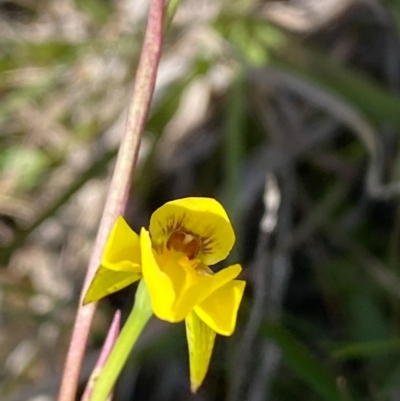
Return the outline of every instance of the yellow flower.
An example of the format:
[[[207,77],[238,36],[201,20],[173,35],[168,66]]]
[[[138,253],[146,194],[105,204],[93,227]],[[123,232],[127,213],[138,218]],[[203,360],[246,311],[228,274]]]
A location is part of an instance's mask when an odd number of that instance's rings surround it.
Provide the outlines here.
[[[189,348],[192,391],[196,391],[202,382],[208,369],[216,333],[227,336],[231,335],[235,329],[237,313],[246,282],[234,279],[241,273],[241,266],[236,264],[214,273],[209,266],[221,261],[227,257],[235,241],[234,231],[225,210],[216,200],[209,198],[185,198],[169,202],[155,211],[151,217],[149,231],[142,228],[139,236],[131,230],[122,218],[118,219],[112,231],[103,256],[100,269],[86,295],[85,302],[94,301],[139,279],[142,274],[150,295],[153,312],[158,318],[171,322],[186,321],[187,336]]]
[[[83,303],[85,304],[96,301],[129,285],[138,280],[142,277],[140,245],[139,236],[133,231],[122,217],[118,217],[113,227],[102,255],[101,264],[98,269],[95,276],[86,293]]]

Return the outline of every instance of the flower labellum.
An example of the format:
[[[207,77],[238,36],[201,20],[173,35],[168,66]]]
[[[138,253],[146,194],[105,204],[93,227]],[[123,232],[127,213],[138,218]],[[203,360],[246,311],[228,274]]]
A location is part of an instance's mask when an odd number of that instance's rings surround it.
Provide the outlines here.
[[[101,265],[86,294],[84,303],[95,301],[142,278],[145,282],[149,293],[154,314],[160,319],[174,323],[185,320],[189,351],[191,386],[192,391],[196,392],[203,381],[208,369],[216,334],[229,336],[234,332],[238,309],[244,292],[245,282],[241,280],[235,280],[241,271],[240,265],[236,264],[214,273],[209,267],[225,259],[231,251],[235,241],[234,231],[227,215],[221,204],[214,199],[193,197],[180,199],[168,202],[155,211],[151,217],[149,230],[142,228],[139,236],[131,230],[123,218],[119,216],[112,230],[102,258]]]

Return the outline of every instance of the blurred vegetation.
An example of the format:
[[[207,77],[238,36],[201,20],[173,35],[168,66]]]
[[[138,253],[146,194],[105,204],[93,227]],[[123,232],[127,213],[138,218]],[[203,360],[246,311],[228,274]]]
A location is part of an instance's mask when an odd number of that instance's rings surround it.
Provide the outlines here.
[[[146,225],[151,212],[168,199],[193,195],[218,197],[227,207],[238,232],[235,258],[241,260],[248,285],[236,333],[231,339],[219,338],[208,377],[198,395],[190,395],[183,326],[152,321],[116,390],[115,400],[284,400],[400,400],[400,180],[399,136],[400,128],[400,6],[398,0],[359,2],[351,0],[247,1],[183,0],[165,37],[165,44],[152,111],[147,126],[127,215],[134,228]],[[0,0],[0,393],[5,401],[54,400],[84,273],[100,217],[128,103],[144,29],[147,6],[146,0]],[[114,308],[130,308],[133,288],[102,302],[95,324],[82,377],[82,387],[89,375]]]

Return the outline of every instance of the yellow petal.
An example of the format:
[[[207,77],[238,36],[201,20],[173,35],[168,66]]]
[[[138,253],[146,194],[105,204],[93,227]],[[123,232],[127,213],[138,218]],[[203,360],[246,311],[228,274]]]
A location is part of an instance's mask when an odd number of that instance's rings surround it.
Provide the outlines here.
[[[83,302],[84,304],[96,301],[127,286],[137,280],[141,278],[141,268],[140,245],[139,236],[133,231],[122,217],[118,217],[111,231],[102,256],[101,265],[97,271],[87,291]]]
[[[191,312],[186,319],[186,329],[189,352],[190,371],[191,391],[195,393],[203,381],[208,370],[210,360],[215,340],[215,332],[211,329],[197,316],[195,312]]]
[[[191,263],[187,260],[176,260],[172,257],[156,255],[152,248],[151,241],[149,234],[143,227],[140,234],[142,261],[142,266],[143,276],[149,291],[152,302],[154,314],[159,318],[171,322],[177,322],[182,321],[186,317],[196,304],[202,301],[219,288],[239,275],[241,271],[240,265],[235,265],[221,271],[213,275],[200,274],[194,271],[190,271],[191,267],[184,264]]]
[[[139,236],[133,231],[122,217],[118,217],[112,229],[104,250],[101,262],[102,266],[111,270],[122,271],[128,271],[130,270],[136,273],[140,272],[141,261]]]
[[[83,303],[84,304],[97,301],[106,296],[119,290],[140,279],[141,278],[141,274],[130,271],[116,271],[108,269],[102,266],[100,266],[97,272],[86,293]]]
[[[240,280],[234,280],[221,287],[214,292],[194,309],[200,318],[211,328],[219,334],[227,336],[231,335],[235,329],[238,309],[242,298],[245,286],[245,282]]]
[[[161,270],[155,258],[149,233],[146,229],[142,228],[140,234],[140,240],[142,260],[142,268],[143,276],[151,298],[154,314],[161,319],[171,321],[171,310],[175,300],[177,290],[179,293],[179,288],[174,288],[174,283],[166,273]]]
[[[241,265],[236,264],[220,271],[213,275],[198,274],[196,280],[192,280],[187,286],[183,288],[181,294],[177,298],[173,306],[173,314],[180,320],[187,316],[190,311],[197,305],[201,303],[221,287],[230,282],[240,274],[241,270]]]
[[[232,248],[235,241],[235,237],[233,229],[229,219],[224,209],[220,203],[214,199],[210,198],[193,197],[175,200],[168,202],[155,211],[151,217],[149,231],[154,241],[167,241],[171,233],[175,231],[184,231],[192,234],[199,238],[201,243],[198,258],[202,260],[206,265],[212,265],[226,258]]]

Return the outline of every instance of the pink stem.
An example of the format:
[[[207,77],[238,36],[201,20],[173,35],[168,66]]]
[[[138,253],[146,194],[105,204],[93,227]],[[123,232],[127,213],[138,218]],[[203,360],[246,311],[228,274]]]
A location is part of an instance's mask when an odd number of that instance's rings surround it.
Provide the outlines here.
[[[82,299],[99,266],[104,247],[112,227],[117,217],[124,213],[128,197],[134,169],[136,165],[142,133],[147,117],[156,79],[157,70],[161,53],[162,41],[164,5],[164,0],[151,0],[149,13],[143,46],[138,67],[124,133],[119,150],[115,168],[95,243],[89,264],[83,288],[65,364],[58,401],[74,401],[88,336],[96,307],[95,303],[82,306]]]
[[[93,390],[94,385],[109,355],[120,332],[121,313],[118,309],[115,314],[107,335],[106,339],[104,343],[100,354],[86,387],[83,395],[80,401],[89,401],[91,395]]]

